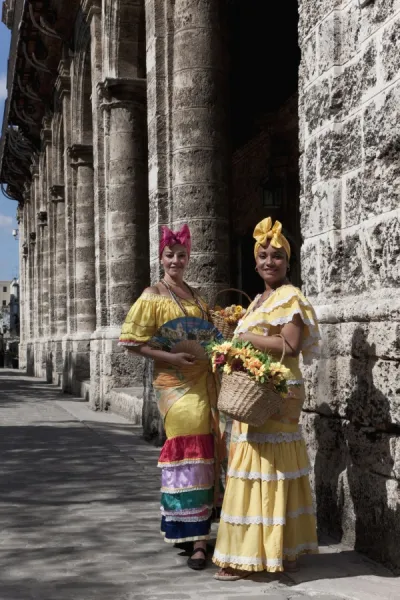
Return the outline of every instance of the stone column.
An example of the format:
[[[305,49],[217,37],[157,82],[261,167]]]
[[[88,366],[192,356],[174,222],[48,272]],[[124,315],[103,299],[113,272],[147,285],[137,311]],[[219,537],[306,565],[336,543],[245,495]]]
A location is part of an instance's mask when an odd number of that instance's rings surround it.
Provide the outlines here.
[[[75,199],[75,295],[76,333],[74,337],[73,347],[74,359],[73,379],[80,382],[90,379],[90,337],[96,326],[95,270],[94,208],[93,169],[93,149],[91,145],[74,144],[68,150],[72,166],[76,173]]]
[[[54,367],[54,379],[58,384],[62,384],[63,364],[62,341],[67,332],[66,279],[66,234],[65,211],[65,200],[64,185],[60,184],[54,184],[50,189],[50,194],[52,199],[54,216],[54,235],[55,259],[54,282],[54,353],[53,361]]]
[[[227,75],[226,42],[222,4],[213,0],[176,0],[174,8],[174,43],[172,107],[172,181],[173,191],[171,213],[173,228],[178,228],[185,222],[189,222],[193,237],[192,254],[187,278],[191,283],[200,287],[207,297],[211,299],[219,288],[228,286],[230,280],[229,247],[229,199],[228,195],[231,158],[228,145]]]
[[[230,279],[229,242],[229,183],[231,158],[228,143],[226,38],[223,24],[225,20],[221,12],[223,3],[211,1],[181,0],[171,1],[146,0],[146,31],[148,94],[150,238],[151,273],[153,282],[160,278],[158,251],[160,225],[168,224],[177,229],[186,221],[191,228],[193,236],[192,256],[187,276],[189,282],[200,289],[210,300],[218,289],[228,286]],[[143,421],[145,436],[162,442],[163,429],[152,391],[152,362],[146,364]]]
[[[106,233],[108,262],[107,267],[109,330],[107,336],[114,339],[106,344],[107,366],[103,377],[109,377],[104,383],[103,394],[113,387],[128,387],[142,385],[142,360],[131,355],[127,355],[115,346],[115,340],[119,335],[122,323],[131,305],[149,283],[148,216],[147,147],[146,110],[146,83],[144,79],[117,80],[106,79],[102,87],[104,97],[103,108],[105,112],[105,129],[108,134],[105,156],[106,167],[108,224]]]

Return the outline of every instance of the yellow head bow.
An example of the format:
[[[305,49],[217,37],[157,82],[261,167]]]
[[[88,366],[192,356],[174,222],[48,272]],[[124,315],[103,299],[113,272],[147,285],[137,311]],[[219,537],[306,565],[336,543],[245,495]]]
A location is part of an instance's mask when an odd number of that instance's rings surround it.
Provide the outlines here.
[[[270,244],[275,248],[283,248],[286,252],[288,259],[290,259],[291,253],[290,245],[288,241],[282,233],[282,224],[277,220],[272,227],[272,220],[270,216],[257,224],[253,234],[253,236],[256,241],[254,252],[256,258],[260,246],[266,247],[268,238],[271,240]]]

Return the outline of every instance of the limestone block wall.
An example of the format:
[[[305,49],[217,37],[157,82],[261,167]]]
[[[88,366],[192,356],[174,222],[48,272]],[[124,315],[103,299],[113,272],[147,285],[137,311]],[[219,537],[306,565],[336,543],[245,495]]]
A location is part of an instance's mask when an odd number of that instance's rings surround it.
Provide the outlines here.
[[[341,538],[377,559],[399,567],[400,504],[399,489],[400,467],[400,293],[400,209],[399,196],[400,150],[399,140],[400,60],[398,51],[400,36],[400,0],[376,0],[361,9],[357,1],[325,0],[301,0],[300,5],[300,40],[302,52],[299,105],[300,119],[301,224],[303,237],[302,270],[305,292],[317,308],[322,330],[323,348],[320,364],[307,371],[309,393],[303,419],[313,461],[319,527]]]

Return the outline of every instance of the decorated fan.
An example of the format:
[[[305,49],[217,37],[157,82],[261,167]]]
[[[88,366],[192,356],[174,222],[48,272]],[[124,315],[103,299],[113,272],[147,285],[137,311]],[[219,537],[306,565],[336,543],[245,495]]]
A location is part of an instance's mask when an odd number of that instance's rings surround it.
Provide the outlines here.
[[[203,319],[195,317],[181,317],[169,321],[164,324],[149,341],[148,344],[154,348],[175,353],[185,352],[193,355],[199,359],[207,359],[205,348],[212,340],[222,341],[222,335],[213,324]]]

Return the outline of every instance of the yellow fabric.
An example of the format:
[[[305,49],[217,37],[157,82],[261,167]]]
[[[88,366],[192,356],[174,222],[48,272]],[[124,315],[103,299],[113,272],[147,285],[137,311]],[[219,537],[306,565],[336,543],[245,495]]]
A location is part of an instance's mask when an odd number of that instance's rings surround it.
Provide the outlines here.
[[[271,245],[275,248],[284,248],[289,260],[291,255],[291,250],[289,242],[282,233],[282,224],[277,220],[272,227],[272,220],[270,216],[256,225],[253,236],[256,241],[254,252],[256,258],[259,247],[265,247],[269,238],[271,241]]]
[[[304,387],[298,358],[287,357],[283,363],[289,368],[292,381],[287,396],[283,398],[281,410],[260,427],[254,427],[238,422],[233,422],[228,476],[216,546],[213,560],[218,566],[251,571],[267,570],[271,572],[284,571],[283,560],[295,560],[300,554],[317,552],[316,522],[314,513],[311,490],[308,478],[309,464],[305,444],[301,437],[298,423],[304,398]],[[278,334],[283,325],[293,320],[294,314],[299,314],[304,324],[303,351],[309,359],[317,350],[319,335],[318,325],[313,308],[297,288],[287,285],[277,289],[254,313],[251,308],[256,305],[257,297],[236,330],[236,334],[249,331],[262,335]]]
[[[254,300],[236,330],[236,334],[244,333],[249,331],[261,335],[276,335],[285,324],[292,322],[295,315],[299,315],[304,323],[302,353],[304,362],[308,362],[318,354],[320,337],[318,324],[314,309],[299,289],[290,284],[277,288],[260,307],[253,311],[259,297]],[[298,365],[298,358],[286,358],[284,363],[292,372],[294,379],[301,375]]]
[[[165,420],[165,430],[168,439],[179,436],[192,435],[199,435],[211,433],[211,414],[210,405],[207,394],[207,388],[206,384],[207,374],[206,374],[191,388],[190,392],[177,401],[170,409],[167,414]]]
[[[133,305],[129,311],[121,330],[120,342],[130,342],[145,343],[152,337],[163,324],[170,320],[184,316],[178,306],[171,298],[147,292],[144,292]],[[201,317],[201,312],[196,304],[190,300],[182,300],[182,304],[186,311],[188,316]]]

